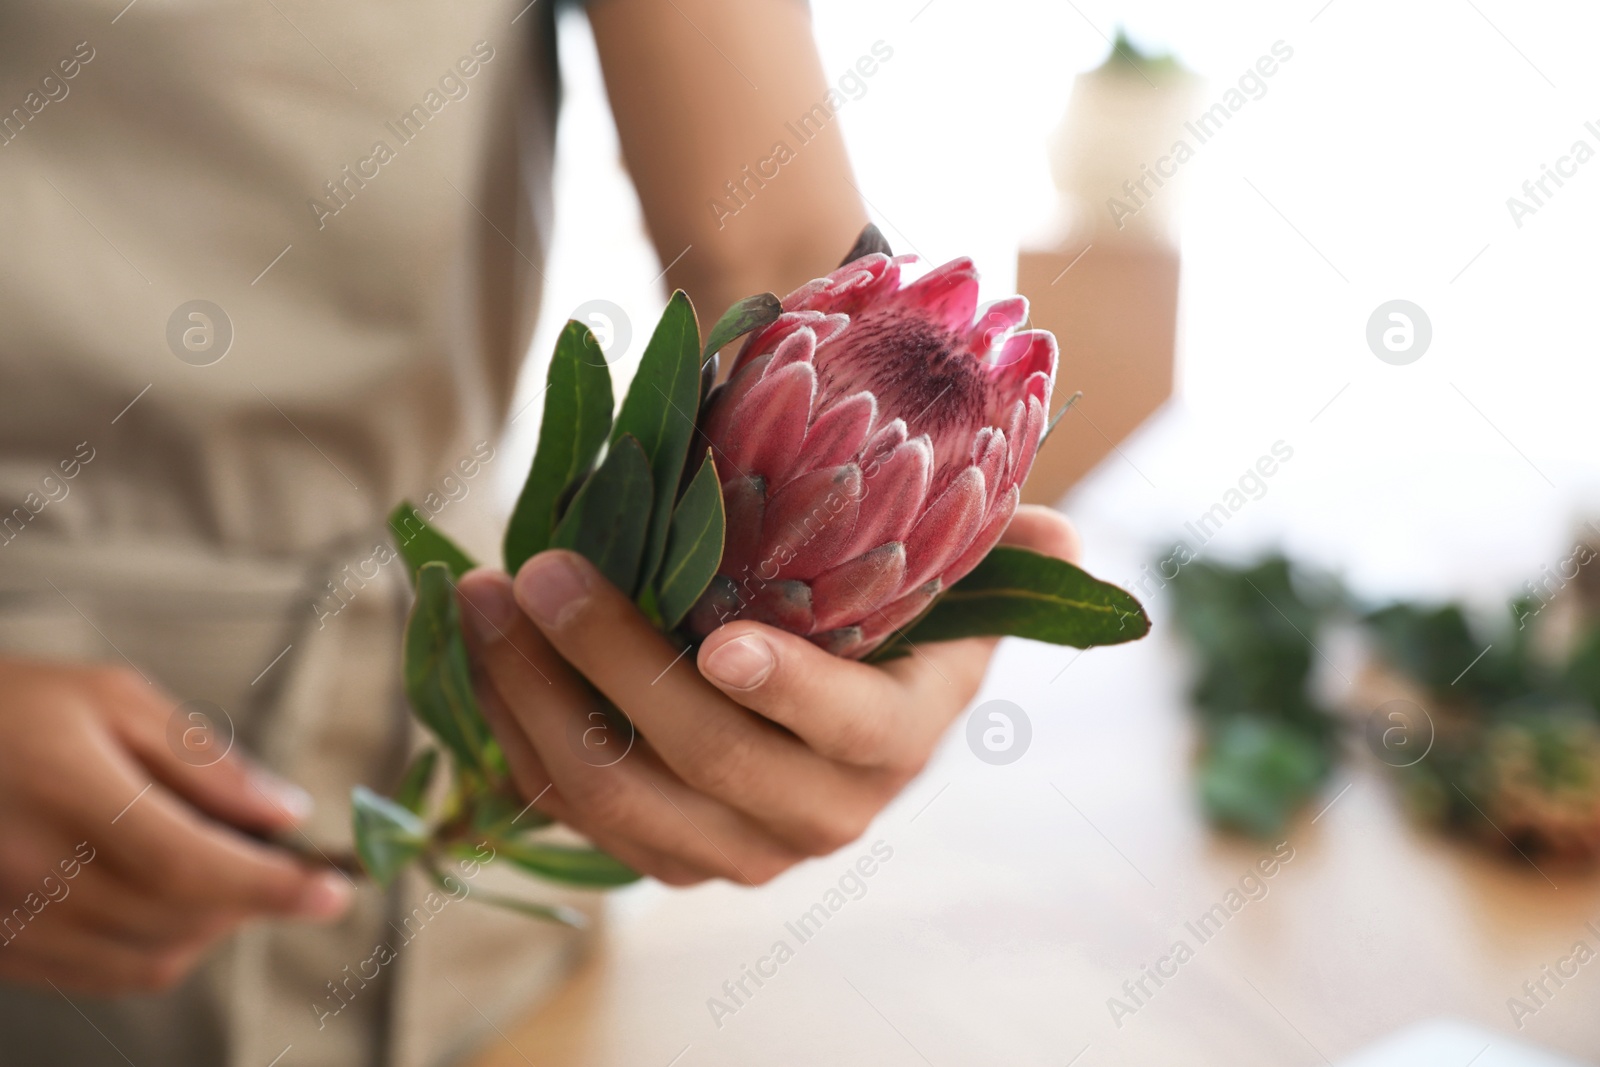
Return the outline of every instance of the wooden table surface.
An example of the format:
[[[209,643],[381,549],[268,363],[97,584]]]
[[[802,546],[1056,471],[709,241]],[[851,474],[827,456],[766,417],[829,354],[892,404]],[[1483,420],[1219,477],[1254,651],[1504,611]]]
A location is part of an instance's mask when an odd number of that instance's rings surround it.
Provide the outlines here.
[[[1324,795],[1288,832],[1278,854],[1290,857],[1258,884],[1249,877],[1275,844],[1227,839],[1204,828],[1192,800],[1181,657],[1159,634],[1136,646],[1078,653],[1009,641],[978,700],[1010,699],[1027,711],[1034,733],[1027,755],[1005,767],[975,759],[958,724],[934,762],[858,843],[754,891],[716,884],[681,892],[647,884],[616,896],[609,928],[576,979],[487,1050],[478,1067],[747,1067],[752,1064],[923,1065],[1308,1065],[1337,1060],[1410,1022],[1447,1015],[1513,1034],[1508,1000],[1581,941],[1600,948],[1600,884],[1594,877],[1500,859],[1413,827],[1402,817],[1381,767],[1362,752],[1336,773]],[[1600,965],[1584,968],[1523,1023],[1519,1038],[1588,1060],[1600,1054]],[[876,841],[893,853],[850,895],[827,895]],[[749,967],[768,972],[737,1004],[722,990]],[[815,903],[837,905],[821,928],[790,929]],[[1190,929],[1216,904],[1228,918]],[[780,940],[793,952],[780,962],[770,955]],[[1161,984],[1143,975],[1159,965]]]

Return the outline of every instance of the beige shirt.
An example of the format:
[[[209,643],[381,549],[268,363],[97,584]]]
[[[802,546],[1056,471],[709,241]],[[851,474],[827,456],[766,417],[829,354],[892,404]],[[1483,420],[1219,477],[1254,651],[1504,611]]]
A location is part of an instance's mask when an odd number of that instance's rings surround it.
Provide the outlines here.
[[[531,330],[549,227],[549,184],[555,101],[551,1],[317,4],[304,0],[68,0],[0,7],[0,654],[130,663],[179,700],[208,700],[226,711],[241,746],[312,790],[320,806],[308,832],[323,848],[348,848],[348,789],[359,782],[390,789],[414,737],[398,692],[398,641],[407,594],[395,567],[377,564],[387,510],[402,496],[432,499],[445,527],[487,526],[487,464]],[[19,990],[0,990],[0,1064],[198,1064],[445,1064],[491,1032],[487,1019],[520,1008],[559,976],[579,942],[571,935],[465,901],[438,910],[372,979],[348,980],[427,895],[410,882],[385,895],[366,887],[351,918],[332,930],[258,926],[236,939],[172,996],[112,1002]]]

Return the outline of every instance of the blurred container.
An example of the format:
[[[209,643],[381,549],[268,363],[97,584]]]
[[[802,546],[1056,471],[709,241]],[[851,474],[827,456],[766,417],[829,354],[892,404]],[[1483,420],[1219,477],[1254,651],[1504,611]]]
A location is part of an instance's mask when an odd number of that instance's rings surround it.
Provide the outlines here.
[[[1084,393],[1041,450],[1022,495],[1027,502],[1055,504],[1169,398],[1172,392],[1179,266],[1177,245],[1178,175],[1164,178],[1150,169],[1180,136],[1197,96],[1199,81],[1170,57],[1145,58],[1120,34],[1105,64],[1076,78],[1065,115],[1049,142],[1051,168],[1059,196],[1057,215],[1018,255],[1018,291],[1030,301],[1032,325],[1052,330],[1061,341],[1063,356],[1057,396]]]

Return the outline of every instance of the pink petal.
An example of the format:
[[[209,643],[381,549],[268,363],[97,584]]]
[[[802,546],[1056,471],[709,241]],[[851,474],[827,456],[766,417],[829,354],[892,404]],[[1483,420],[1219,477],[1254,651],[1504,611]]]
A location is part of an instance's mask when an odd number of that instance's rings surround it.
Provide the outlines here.
[[[1008,454],[1007,475],[1008,480],[1015,481],[1011,474],[1017,467],[1021,441],[1024,433],[1027,414],[1026,401],[1019,399],[1011,404],[1005,415],[1005,435],[1009,450]]]
[[[1016,510],[1020,496],[1019,489],[1012,485],[1005,493],[986,519],[983,527],[966,550],[944,569],[940,579],[946,587],[953,585],[972,570],[1000,540]]]
[[[744,604],[737,584],[724,575],[718,574],[713,580],[686,617],[685,624],[689,631],[698,637],[705,637],[724,623],[735,620]]]
[[[1008,472],[1007,479],[1010,484],[1019,485],[1024,482],[1030,470],[1038,450],[1045,421],[1044,409],[1040,399],[1030,396],[1027,401],[1027,413],[1024,425],[1021,445],[1016,449],[1013,463]]]
[[[735,475],[722,483],[725,518],[725,545],[720,570],[727,575],[739,576],[747,565],[753,565],[758,561],[761,542],[761,532],[766,500],[766,489],[762,479]]]
[[[862,646],[850,654],[858,657],[880,644],[886,638],[902,630],[925,611],[943,589],[941,582],[935,579],[925,583],[911,592],[875,612],[862,623]]]
[[[809,327],[801,327],[777,345],[766,373],[769,376],[787,366],[797,362],[810,362],[815,352],[817,341],[816,333]]]
[[[876,400],[870,392],[860,392],[821,410],[807,434],[802,447],[802,466],[811,469],[835,466],[854,458],[859,454],[876,418]]]
[[[962,257],[939,267],[902,290],[899,300],[902,306],[915,310],[918,314],[964,337],[970,329],[975,315],[978,297],[978,280],[976,271],[970,258]]]
[[[760,382],[770,357],[764,356],[759,359],[736,369],[731,373],[728,381],[716,389],[704,428],[706,438],[720,448],[727,437],[736,412],[745,396]]]
[[[978,353],[984,354],[1001,347],[1002,343],[1027,317],[1028,303],[1025,297],[1014,296],[996,302],[983,309],[968,336],[969,346]]]
[[[915,587],[940,574],[946,565],[966,549],[982,524],[986,492],[982,473],[975,467],[967,467],[960,471],[922,516],[906,540],[908,559],[907,585]]]
[[[769,488],[782,484],[799,453],[809,418],[817,380],[810,363],[794,363],[761,379],[739,402],[727,433],[720,439],[735,474],[763,476]]]
[[[782,303],[785,310],[801,307],[850,312],[869,303],[879,302],[899,289],[901,267],[919,261],[913,254],[889,257],[874,253],[842,266],[827,277],[810,283],[785,298]]]
[[[796,634],[809,634],[814,628],[811,606],[811,590],[805,582],[780,580],[762,584],[739,617],[766,623]]]
[[[853,540],[842,555],[859,555],[888,542],[903,540],[917,519],[927,494],[932,474],[932,448],[925,436],[919,436],[896,447],[886,458],[874,463],[871,455],[863,456],[863,506]]]
[[[903,419],[897,418],[873,431],[861,453],[861,464],[866,471],[870,472],[890,456],[896,448],[907,440],[907,428]]]
[[[853,464],[813,471],[789,482],[774,495],[767,508],[762,537],[766,558],[777,566],[780,577],[808,580],[839,562],[854,533],[863,493],[861,469]]]
[[[1056,339],[1050,332],[1042,330],[1029,330],[1012,335],[993,358],[991,364],[997,381],[1002,383],[1002,390],[1009,399],[1017,395],[1010,391],[1020,385],[1031,375],[1042,372],[1053,379],[1059,359]]]
[[[825,315],[811,326],[817,337],[817,343],[819,347],[827,343],[845,331],[851,320],[848,314],[836,313]]]
[[[1009,457],[1004,431],[991,427],[984,427],[975,437],[972,450],[972,462],[983,474],[987,491],[986,508],[992,508],[1003,482]]]
[[[811,583],[816,626],[822,630],[859,622],[888,601],[900,589],[905,573],[905,550],[901,543],[891,542],[818,575]]]
[[[1026,379],[1023,391],[1026,396],[1038,398],[1048,411],[1049,407],[1048,402],[1052,387],[1052,379],[1050,375],[1043,372],[1035,372]]]
[[[860,626],[851,626],[811,634],[808,639],[831,654],[844,658],[858,658],[868,650],[863,639],[863,634]]]
[[[733,365],[735,373],[749,363],[760,357],[771,353],[801,328],[811,328],[819,345],[836,336],[846,328],[850,318],[843,314],[829,314],[815,310],[800,310],[781,313],[771,324],[749,335],[740,348]]]

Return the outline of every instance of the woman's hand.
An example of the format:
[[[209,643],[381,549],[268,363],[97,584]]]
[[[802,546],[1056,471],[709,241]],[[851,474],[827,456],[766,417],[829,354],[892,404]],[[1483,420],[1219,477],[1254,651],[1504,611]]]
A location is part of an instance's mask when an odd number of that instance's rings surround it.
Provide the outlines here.
[[[268,832],[291,828],[306,811],[304,793],[229,755],[206,766],[190,765],[168,743],[168,726],[177,705],[132,670],[0,659],[0,979],[103,995],[158,991],[177,983],[213,944],[253,917],[331,920],[344,910],[350,892],[340,875],[307,869],[283,852],[249,840],[232,826]]]
[[[733,622],[712,633],[698,650],[698,670],[585,560],[572,552],[550,551],[531,559],[515,578],[482,568],[461,578],[460,591],[485,714],[503,747],[518,788],[534,805],[641,872],[676,885],[717,877],[761,885],[805,857],[827,854],[858,838],[880,810],[922,769],[948,724],[969,702],[983,676],[997,639],[971,639],[923,646],[881,668],[836,658],[800,637],[754,622]],[[1073,560],[1078,541],[1068,521],[1046,508],[1022,508],[1013,520],[1005,541]],[[585,678],[626,714],[639,734],[626,756],[603,766],[581,739],[605,720]],[[618,752],[628,740],[609,727]]]

